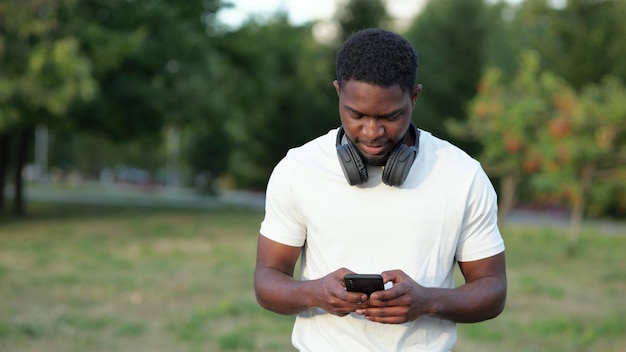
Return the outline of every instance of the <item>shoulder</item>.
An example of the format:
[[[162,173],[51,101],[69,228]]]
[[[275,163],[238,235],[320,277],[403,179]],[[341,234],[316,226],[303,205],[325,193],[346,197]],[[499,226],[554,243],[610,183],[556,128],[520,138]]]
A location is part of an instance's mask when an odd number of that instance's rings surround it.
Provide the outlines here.
[[[279,163],[278,165],[284,164],[289,165],[296,165],[301,168],[304,165],[314,165],[319,162],[327,160],[329,158],[336,158],[335,140],[338,129],[332,129],[325,134],[317,137],[300,146],[289,149],[283,159]]]
[[[336,155],[335,140],[338,129],[332,129],[325,134],[317,137],[309,141],[302,145],[289,149],[284,157],[278,163],[272,172],[272,176],[279,174],[283,175],[297,173],[306,173],[313,169],[317,170],[329,167],[329,164],[336,163]]]
[[[331,129],[326,133],[315,138],[300,146],[289,149],[287,153],[287,157],[298,157],[302,155],[311,156],[308,154],[325,154],[331,151],[335,152],[335,146],[334,148],[337,132],[338,134],[338,128],[336,129]]]
[[[420,153],[427,159],[431,159],[430,161],[441,167],[459,172],[475,172],[479,169],[481,169],[480,163],[460,148],[450,142],[437,137],[427,131],[421,130],[420,141]]]

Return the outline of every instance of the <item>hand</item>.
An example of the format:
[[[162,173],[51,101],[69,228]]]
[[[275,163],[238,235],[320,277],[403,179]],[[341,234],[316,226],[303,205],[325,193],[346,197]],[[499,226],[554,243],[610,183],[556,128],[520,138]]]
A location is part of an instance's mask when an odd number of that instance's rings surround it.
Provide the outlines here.
[[[339,316],[345,316],[359,308],[366,306],[365,303],[368,299],[366,294],[346,291],[343,279],[345,275],[353,272],[345,268],[341,268],[316,281],[316,289],[313,294],[314,305],[323,309],[327,312]]]
[[[380,291],[373,293],[365,306],[356,310],[357,314],[365,316],[366,319],[377,322],[392,324],[399,324],[415,320],[422,315],[427,314],[430,291],[429,289],[417,283],[401,270],[385,271],[382,274],[384,281],[393,283],[393,287],[384,291]]]

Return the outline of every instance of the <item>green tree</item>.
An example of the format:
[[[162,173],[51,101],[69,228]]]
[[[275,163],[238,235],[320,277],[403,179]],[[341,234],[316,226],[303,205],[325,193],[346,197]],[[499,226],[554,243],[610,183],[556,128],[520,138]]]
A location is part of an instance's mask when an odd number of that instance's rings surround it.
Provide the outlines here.
[[[337,39],[342,42],[352,33],[359,30],[372,27],[389,28],[391,24],[391,19],[388,13],[384,2],[380,0],[349,0],[345,6],[339,6],[335,15],[339,28]]]
[[[238,186],[260,188],[264,187],[272,168],[285,154],[289,148],[299,145],[337,125],[335,92],[332,86],[332,51],[315,41],[310,25],[292,27],[285,18],[280,16],[264,24],[249,22],[237,31],[226,36],[226,45],[220,50],[235,68],[221,87],[232,105],[224,113],[225,130],[235,147],[229,161],[229,172],[234,176]]]
[[[96,93],[96,85],[93,79],[91,63],[84,54],[76,37],[62,32],[62,25],[57,16],[59,10],[64,6],[72,6],[74,1],[35,1],[25,2],[8,1],[0,2],[0,68],[0,131],[0,211],[4,205],[4,185],[10,159],[9,150],[14,149],[13,165],[15,194],[14,199],[14,213],[22,216],[25,212],[22,172],[28,157],[28,148],[36,124],[54,125],[67,122],[66,113],[72,104],[78,100],[89,101]]]
[[[210,65],[220,54],[211,49],[213,16],[222,4],[219,0],[203,0],[180,2],[164,2],[156,0],[134,1],[60,1],[5,1],[0,3],[0,44],[0,58],[3,69],[0,73],[0,95],[3,99],[0,108],[0,163],[15,159],[16,208],[18,213],[23,212],[21,170],[28,156],[27,148],[34,124],[43,123],[54,129],[61,128],[70,136],[81,131],[95,131],[118,141],[131,140],[146,140],[145,148],[160,148],[160,137],[165,126],[181,127],[202,119],[206,123],[217,123],[212,104],[220,98],[207,98],[207,95],[220,95],[215,90],[215,69]],[[10,137],[20,140],[14,156],[9,155]],[[4,182],[6,165],[1,165],[0,181]]]
[[[209,36],[213,23],[208,21],[219,8],[219,1],[164,2],[155,0],[139,1],[96,1],[83,2],[66,12],[64,19],[70,22],[68,31],[76,33],[97,70],[95,75],[101,88],[95,103],[83,106],[75,111],[81,127],[104,131],[114,138],[121,139],[144,134],[159,134],[164,125],[184,125],[196,119],[204,119],[213,115],[210,103],[215,101],[209,95],[216,93],[211,65],[218,55],[212,45],[213,37]]]
[[[440,137],[448,139],[456,139],[448,133],[444,126],[446,120],[453,119],[463,120],[466,115],[467,104],[476,94],[478,83],[485,64],[485,40],[489,27],[487,22],[486,7],[482,0],[468,0],[464,1],[448,0],[429,1],[424,9],[416,18],[406,33],[407,38],[412,42],[416,49],[419,57],[418,82],[422,83],[424,88],[416,109],[418,125]],[[477,151],[479,145],[458,141],[462,148],[472,154]]]
[[[220,133],[222,123],[219,113],[227,103],[220,91],[218,81],[228,76],[229,66],[224,64],[216,47],[222,39],[215,29],[214,15],[222,4],[218,0],[205,1],[165,2],[150,0],[137,2],[119,1],[97,1],[83,2],[71,12],[66,13],[67,20],[74,25],[69,30],[79,32],[87,52],[98,68],[96,76],[101,88],[95,102],[77,107],[74,111],[79,129],[85,131],[97,131],[120,143],[126,140],[143,141],[143,147],[161,155],[160,161],[146,167],[153,172],[167,164],[177,168],[167,171],[179,175],[183,172],[186,154],[168,156],[163,137],[168,130],[184,131],[188,128],[194,131],[210,131]],[[216,154],[208,154],[207,159],[212,160]]]
[[[498,67],[504,76],[503,79],[510,80],[516,74],[519,62],[518,58],[525,49],[521,44],[519,33],[512,24],[516,15],[516,8],[507,1],[501,1],[486,7],[485,17],[486,21],[487,34],[484,40],[484,67]]]
[[[611,74],[626,81],[626,47],[621,39],[626,35],[626,24],[623,20],[623,15],[626,11],[626,3],[622,0],[567,0],[563,8],[555,8],[546,0],[526,0],[521,5],[512,24],[521,47],[529,47],[541,54],[543,67],[566,79],[577,90],[582,90],[587,84],[600,82],[604,76]]]

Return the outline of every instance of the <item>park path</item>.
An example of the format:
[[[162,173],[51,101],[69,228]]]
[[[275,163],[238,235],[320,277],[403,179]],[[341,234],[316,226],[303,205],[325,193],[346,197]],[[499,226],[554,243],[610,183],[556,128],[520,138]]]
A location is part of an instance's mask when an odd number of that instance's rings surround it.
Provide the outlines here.
[[[236,207],[242,207],[262,210],[264,206],[264,195],[258,192],[230,191],[214,196],[201,195],[189,189],[171,188],[154,188],[148,189],[125,185],[117,186],[91,187],[68,189],[49,187],[32,187],[27,189],[25,194],[28,201],[74,204],[84,204],[118,206],[155,207],[190,208],[208,209],[231,206]]]
[[[190,189],[170,189],[166,188],[148,189],[125,185],[79,187],[71,189],[46,186],[37,186],[26,188],[26,201],[50,202],[55,203],[150,207],[163,207],[197,209],[211,209],[227,207],[249,208],[254,210],[263,211],[265,198],[263,192],[237,191],[227,191],[215,196],[201,195]],[[553,227],[564,228],[568,226],[569,221],[568,214],[562,211],[540,211],[525,209],[516,209],[510,213],[506,222],[507,226],[520,227]],[[584,228],[591,228],[601,234],[608,235],[626,235],[626,221],[587,219],[583,223]],[[9,188],[8,197],[13,192]]]

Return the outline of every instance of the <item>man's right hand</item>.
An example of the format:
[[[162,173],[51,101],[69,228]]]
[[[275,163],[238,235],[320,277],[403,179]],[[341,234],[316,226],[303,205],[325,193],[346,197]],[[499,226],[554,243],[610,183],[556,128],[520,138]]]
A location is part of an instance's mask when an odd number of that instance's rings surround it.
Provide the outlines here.
[[[310,281],[309,284],[313,284],[317,289],[312,290],[313,297],[313,304],[331,314],[339,316],[344,316],[356,310],[363,307],[368,298],[366,294],[346,291],[343,277],[347,274],[355,273],[345,268],[341,268],[317,280]]]

